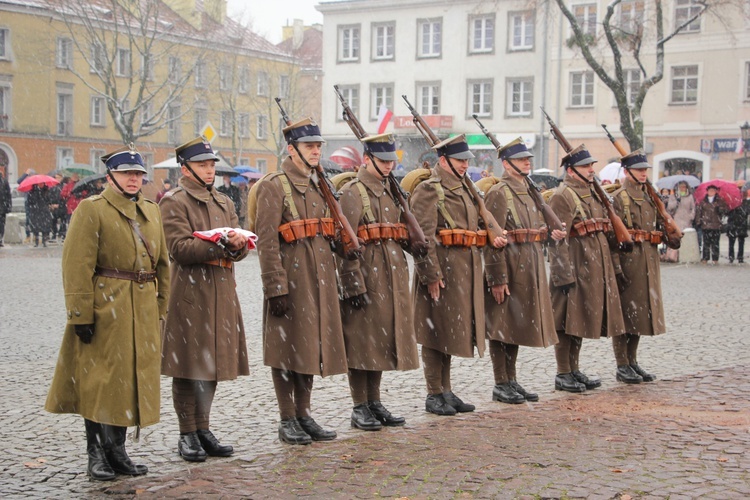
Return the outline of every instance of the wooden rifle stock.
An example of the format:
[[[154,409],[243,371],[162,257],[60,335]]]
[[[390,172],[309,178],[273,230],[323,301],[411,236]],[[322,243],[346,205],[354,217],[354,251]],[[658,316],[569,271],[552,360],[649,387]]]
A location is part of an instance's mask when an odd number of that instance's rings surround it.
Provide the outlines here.
[[[314,167],[318,175],[318,180],[317,185],[330,211],[341,240],[346,258],[352,260],[357,259],[361,253],[361,248],[355,232],[353,231],[338,202],[334,194],[333,188],[326,176],[320,163]],[[282,105],[280,98],[276,97],[275,100],[280,110],[282,118],[287,125],[292,125],[291,120]],[[291,143],[302,161],[307,163],[297,147],[296,142]]]
[[[424,257],[427,253],[428,249],[428,245],[422,229],[409,207],[406,199],[407,195],[401,187],[391,171],[386,178],[387,178],[390,190],[394,198],[402,211],[404,220],[409,236],[410,251],[416,258]],[[343,111],[342,116],[345,122],[347,123],[358,140],[362,141],[368,135],[354,113],[346,100],[340,92],[338,86],[334,84],[334,89],[342,105]],[[375,166],[375,161],[371,154],[366,153]]]
[[[529,176],[519,172],[523,177],[528,187],[528,191],[537,208],[542,214],[546,224],[552,230],[556,230],[565,231],[565,227],[558,217],[545,201],[541,193],[541,189]],[[479,126],[481,130],[497,150],[502,147],[496,136],[489,131],[482,123],[475,113],[472,116]]]
[[[621,250],[627,253],[633,250],[633,243],[632,238],[621,218],[617,215],[615,211],[609,196],[603,189],[595,178],[591,183],[598,198],[605,208],[608,217],[613,227],[618,244]],[[560,130],[542,107],[541,109],[551,128],[551,134],[567,153],[570,153],[573,149],[572,145],[565,138]]]
[[[496,238],[506,241],[505,233],[492,214],[487,208],[473,181],[465,174],[461,179],[478,207],[478,211],[485,224],[488,235],[488,242],[494,246]],[[428,125],[410,103],[406,95],[401,95],[413,116],[415,126],[431,146],[437,145],[440,141]],[[456,172],[451,163],[450,158],[446,156],[446,160],[453,171]]]
[[[668,213],[664,204],[651,182],[647,179],[645,183],[646,189],[663,221],[668,240],[671,248],[679,248],[680,241],[684,235],[670,214]],[[622,145],[621,146],[608,130],[606,124],[601,125],[609,139],[622,157],[628,154]]]

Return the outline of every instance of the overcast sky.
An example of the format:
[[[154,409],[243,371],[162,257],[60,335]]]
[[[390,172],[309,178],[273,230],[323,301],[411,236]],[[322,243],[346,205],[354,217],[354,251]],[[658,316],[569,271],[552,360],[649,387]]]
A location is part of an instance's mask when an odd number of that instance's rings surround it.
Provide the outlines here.
[[[274,43],[281,42],[281,29],[287,22],[290,26],[295,18],[303,20],[307,26],[314,23],[322,23],[324,16],[313,7],[320,2],[316,0],[228,0],[228,14],[235,19],[251,20],[253,30],[257,33],[262,35]]]

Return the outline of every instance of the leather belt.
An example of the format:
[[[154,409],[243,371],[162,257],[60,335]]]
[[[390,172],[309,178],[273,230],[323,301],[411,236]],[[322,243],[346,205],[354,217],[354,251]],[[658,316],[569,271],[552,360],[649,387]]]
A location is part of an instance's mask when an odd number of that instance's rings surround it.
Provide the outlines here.
[[[634,242],[642,243],[647,242],[653,245],[659,245],[662,241],[663,233],[660,231],[649,231],[634,229],[629,229],[628,231],[632,238]]]
[[[507,238],[509,242],[518,244],[523,243],[543,242],[547,239],[548,230],[546,227],[541,229],[524,229],[524,228],[507,231]]]
[[[483,230],[474,231],[461,229],[445,229],[438,232],[441,245],[447,247],[456,246],[468,248],[473,246],[482,247],[487,244],[487,231]]]
[[[156,281],[156,271],[128,271],[106,268],[96,266],[95,270],[95,274],[99,276],[120,279],[133,281],[138,283],[142,283]]]
[[[570,233],[570,237],[580,237],[588,235],[592,235],[601,232],[608,232],[612,230],[611,221],[607,218],[589,218],[578,223],[573,226]]]
[[[233,265],[233,261],[226,259],[218,259],[214,260],[208,261],[203,262],[203,264],[226,268],[228,269],[232,269]]]

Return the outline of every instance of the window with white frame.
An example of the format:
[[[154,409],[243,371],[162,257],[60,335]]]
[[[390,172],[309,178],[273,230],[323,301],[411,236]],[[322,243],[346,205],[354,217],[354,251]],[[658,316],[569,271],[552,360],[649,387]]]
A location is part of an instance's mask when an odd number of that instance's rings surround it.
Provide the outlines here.
[[[102,168],[103,165],[100,158],[106,154],[106,150],[93,148],[90,151],[89,165],[96,171],[99,172]]]
[[[193,75],[194,79],[194,84],[196,88],[206,88],[207,84],[206,63],[203,61],[198,61],[195,66]]]
[[[208,111],[204,104],[199,105],[194,108],[194,135],[201,135],[204,126],[208,120]]]
[[[257,96],[267,96],[269,93],[269,77],[268,73],[264,72],[259,72],[257,76]]]
[[[180,82],[181,78],[181,70],[180,59],[174,56],[170,56],[168,60],[168,76],[169,82],[175,84]]]
[[[381,105],[384,106],[390,110],[393,110],[393,96],[394,88],[393,84],[371,84],[371,107],[370,120],[377,120]]]
[[[395,49],[395,23],[373,23],[372,28],[372,59],[376,61],[379,60],[390,60],[394,59]]]
[[[644,22],[644,14],[645,6],[643,0],[623,0],[617,7],[617,24],[618,28],[628,33],[634,34]]]
[[[360,25],[346,25],[338,27],[338,62],[355,62],[359,61],[360,55]]]
[[[140,125],[141,129],[150,129],[153,125],[151,121],[153,117],[153,101],[146,101],[141,103],[140,108],[140,118],[141,116]]]
[[[73,97],[72,90],[58,90],[57,97],[57,128],[56,133],[60,136],[67,136],[72,135],[73,111]]]
[[[698,93],[698,65],[687,65],[685,66],[676,66],[672,67],[671,78],[671,104],[693,104],[697,103]]]
[[[103,46],[96,42],[91,45],[90,60],[90,72],[95,73],[104,70],[107,60],[105,51]]]
[[[422,58],[441,57],[442,41],[442,18],[437,18],[433,19],[417,19],[418,31],[418,57]]]
[[[125,48],[118,48],[116,54],[116,76],[123,77],[129,77],[131,73],[131,53],[129,49]]]
[[[746,61],[744,67],[744,76],[745,80],[744,85],[744,100],[749,101],[750,99],[750,61]]]
[[[223,110],[220,114],[220,123],[219,132],[220,136],[224,137],[228,137],[232,132],[232,115],[231,111],[227,110]]]
[[[290,77],[287,75],[279,75],[279,96],[283,98],[288,98],[290,95]]]
[[[534,48],[535,36],[535,18],[534,11],[527,11],[523,12],[513,12],[509,13],[509,50],[514,51],[531,50]]]
[[[10,131],[10,119],[11,113],[10,109],[11,101],[11,91],[10,84],[4,84],[4,82],[0,82],[0,131]]]
[[[256,134],[256,138],[259,140],[266,140],[268,133],[268,117],[264,115],[257,115]]]
[[[580,4],[572,6],[572,11],[583,33],[593,36],[596,36],[597,11],[597,3],[588,3],[586,4]]]
[[[176,145],[181,143],[180,123],[181,107],[179,103],[172,103],[167,110],[167,127],[168,143]]]
[[[339,91],[347,102],[355,115],[359,115],[359,85],[339,85]],[[337,99],[336,121],[343,121],[342,117],[343,109],[341,103]]]
[[[492,93],[493,81],[490,79],[486,80],[470,80],[468,83],[468,116],[476,114],[480,117],[490,117],[492,114]]]
[[[56,68],[70,69],[72,64],[73,52],[73,43],[72,39],[65,37],[57,37],[56,64]]]
[[[246,94],[249,90],[250,84],[250,72],[248,66],[243,66],[239,68],[238,81],[238,92],[242,94]]]
[[[266,173],[267,171],[267,160],[263,159],[257,159],[256,162],[256,168],[262,173]]]
[[[101,127],[105,126],[105,101],[104,97],[100,96],[91,96],[90,125],[96,127]]]
[[[56,147],[56,162],[57,160],[56,169],[63,169],[67,168],[74,163],[74,156],[72,148],[64,147]]]
[[[704,9],[703,3],[696,0],[675,0],[675,28],[679,27]],[[685,27],[680,33],[687,33],[700,32],[701,28],[701,16],[696,19]]]
[[[154,57],[149,54],[145,54],[141,56],[141,70],[144,75],[146,81],[154,81]]]
[[[623,74],[628,105],[632,106],[634,103],[639,91],[641,83],[641,72],[637,69],[631,69],[627,70],[624,70]]]
[[[495,17],[493,13],[492,15],[471,16],[469,20],[469,33],[470,37],[469,44],[469,53],[475,54],[480,53],[489,53],[494,50],[495,28]]]
[[[238,133],[239,137],[244,138],[250,138],[250,113],[238,113]]]
[[[219,79],[219,90],[224,91],[228,91],[231,87],[231,70],[228,64],[221,64],[218,69]]]
[[[0,28],[0,59],[5,60],[10,59],[10,30],[7,28]]]
[[[141,152],[141,154],[142,160],[146,169],[152,172],[153,172],[154,158],[153,153],[147,152]]]
[[[416,82],[416,89],[418,108],[421,115],[440,115],[440,82]]]
[[[570,73],[570,107],[574,108],[589,107],[593,106],[594,102],[594,73],[590,70]]]
[[[532,115],[533,103],[533,78],[525,78],[523,79],[510,79],[507,83],[507,94],[506,92],[507,105],[506,114],[510,117],[529,117]]]

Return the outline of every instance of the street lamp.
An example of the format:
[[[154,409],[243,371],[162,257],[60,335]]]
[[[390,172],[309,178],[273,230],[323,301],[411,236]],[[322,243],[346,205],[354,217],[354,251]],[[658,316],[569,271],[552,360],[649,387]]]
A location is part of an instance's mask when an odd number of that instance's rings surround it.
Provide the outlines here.
[[[747,181],[748,159],[748,147],[750,144],[750,124],[747,120],[743,125],[740,126],[742,140],[743,142],[744,162],[743,177]]]

